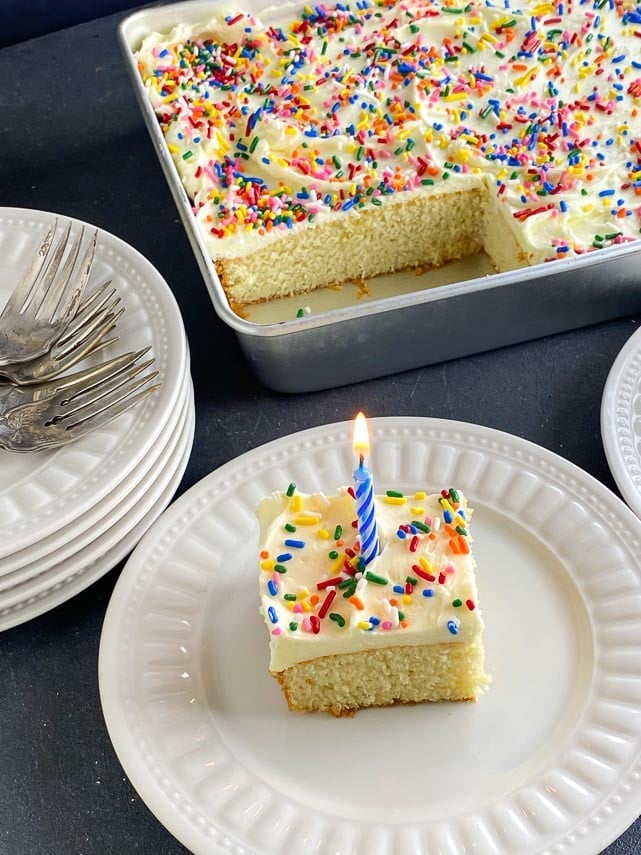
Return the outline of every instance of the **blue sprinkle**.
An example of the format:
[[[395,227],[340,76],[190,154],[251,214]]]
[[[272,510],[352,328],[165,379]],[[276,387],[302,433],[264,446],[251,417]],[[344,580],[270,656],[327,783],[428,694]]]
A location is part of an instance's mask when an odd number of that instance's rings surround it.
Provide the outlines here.
[[[397,536],[401,539],[406,539],[407,535],[405,531],[401,529],[400,528],[397,532]]]
[[[405,591],[404,587],[399,585],[395,585],[392,590],[396,593],[402,594],[406,592]]]
[[[268,615],[270,620],[274,625],[278,622],[278,618],[274,608],[270,606],[267,611],[268,611]]]
[[[305,541],[293,539],[286,539],[284,542],[285,546],[292,548],[303,548],[305,545]]]
[[[561,200],[560,203],[560,208],[561,212],[565,213],[567,210],[567,203],[563,200]]]
[[[615,194],[615,190],[613,189],[607,189],[599,192],[599,197],[602,197],[611,196]]]
[[[427,588],[422,591],[423,596],[429,598],[434,596],[434,592],[433,589],[432,589]]]
[[[269,592],[272,596],[276,596],[277,592],[278,594],[278,589],[276,584],[275,584],[273,580],[270,580],[267,585]]]
[[[277,563],[281,563],[292,559],[292,554],[290,553],[285,553],[278,555],[276,559]]]
[[[417,527],[412,524],[409,524],[408,526],[410,530],[410,532],[414,535],[418,534],[418,530]]]
[[[459,629],[458,624],[456,620],[450,619],[447,624],[447,627],[451,634],[456,635],[458,634]]]
[[[379,625],[381,622],[379,618],[373,616],[369,618],[370,623],[375,626]]]
[[[452,514],[449,510],[444,510],[443,514],[444,520],[445,522],[449,524],[451,523],[453,519]]]

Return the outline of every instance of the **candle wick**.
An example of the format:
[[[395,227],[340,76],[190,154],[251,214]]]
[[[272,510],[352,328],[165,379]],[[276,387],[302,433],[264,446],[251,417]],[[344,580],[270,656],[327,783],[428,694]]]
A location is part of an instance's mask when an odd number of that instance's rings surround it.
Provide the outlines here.
[[[363,453],[360,453],[359,458],[359,467],[362,469],[364,466],[364,457]]]

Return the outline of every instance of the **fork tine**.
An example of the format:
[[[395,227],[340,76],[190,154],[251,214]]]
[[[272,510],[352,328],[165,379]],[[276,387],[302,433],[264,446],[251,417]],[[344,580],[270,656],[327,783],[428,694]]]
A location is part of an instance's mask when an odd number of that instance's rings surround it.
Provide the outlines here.
[[[66,337],[62,343],[57,343],[54,349],[55,355],[59,360],[79,346],[81,346],[89,339],[94,339],[96,330],[102,330],[101,335],[109,329],[113,329],[119,319],[125,311],[123,306],[117,311],[115,311],[119,301],[119,298],[114,301],[112,305],[105,307],[101,313],[96,315],[90,322],[78,329],[72,337]]]
[[[140,403],[160,388],[161,384],[157,384],[132,395],[131,390],[117,400],[105,406],[100,410],[82,417],[63,427],[76,438],[104,426],[112,420]]]
[[[11,295],[3,310],[1,317],[8,311],[19,311],[35,282],[48,256],[57,229],[58,221],[56,217],[44,236],[34,254],[28,268],[24,273]]]
[[[61,400],[61,406],[68,408],[67,413],[73,413],[91,405],[112,393],[136,378],[145,370],[150,367],[154,360],[150,359],[138,365],[134,365],[120,370],[109,377],[100,381],[94,381],[90,385],[75,388],[68,397]],[[156,376],[158,372],[154,372],[149,378]]]
[[[71,224],[69,221],[58,243],[41,276],[34,285],[24,301],[20,310],[22,314],[29,312],[31,316],[36,317],[50,287],[58,271],[70,234]]]
[[[77,372],[71,375],[63,376],[52,382],[59,393],[68,390],[73,393],[77,388],[92,388],[91,384],[108,379],[119,372],[128,368],[149,351],[149,347],[136,352],[130,352],[114,358],[100,365]]]
[[[58,276],[54,280],[51,286],[44,295],[40,306],[38,310],[38,316],[54,318],[62,299],[63,294],[74,269],[80,250],[84,234],[84,226],[82,226],[79,233],[76,237],[73,242]]]
[[[107,280],[106,282],[94,291],[85,299],[81,303],[76,314],[66,327],[64,333],[57,342],[58,345],[62,345],[70,338],[74,336],[79,329],[94,318],[96,314],[100,313],[104,306],[116,293],[116,289],[112,288],[107,294],[106,289],[111,285],[111,280]]]
[[[50,421],[54,424],[62,424],[67,421],[70,425],[79,424],[86,420],[103,413],[111,407],[116,405],[128,398],[146,385],[157,376],[159,372],[151,372],[141,377],[137,371],[133,376],[118,378],[117,382],[109,381],[95,391],[99,393],[84,403],[76,401],[78,405],[73,407],[73,401],[80,397],[81,392],[68,402],[72,408],[58,414]],[[61,401],[60,407],[67,406],[67,401]]]
[[[63,323],[73,318],[82,300],[89,277],[94,257],[97,240],[97,230],[95,230],[75,278],[70,280],[61,300],[60,304],[59,317]]]

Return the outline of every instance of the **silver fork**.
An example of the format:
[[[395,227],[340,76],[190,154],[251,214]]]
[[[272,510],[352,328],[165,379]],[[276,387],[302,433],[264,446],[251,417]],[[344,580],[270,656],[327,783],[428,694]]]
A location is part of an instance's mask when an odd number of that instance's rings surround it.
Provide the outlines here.
[[[25,387],[10,386],[0,387],[0,448],[21,452],[53,448],[65,444],[101,427],[140,402],[159,388],[160,384],[147,385],[157,376],[157,372],[144,373],[155,360],[150,359],[137,364],[150,348],[128,353],[95,367],[42,384]]]
[[[74,271],[81,247],[84,231],[84,226],[70,248],[61,270],[62,257],[69,242],[71,223],[67,225],[56,247],[52,250],[57,223],[56,219],[45,235],[34,255],[30,264],[0,314],[0,366],[32,360],[46,353],[65,330],[67,324],[77,311],[87,283],[94,255],[97,233],[95,233],[75,275]]]
[[[0,367],[0,379],[5,378],[19,385],[39,383],[52,379],[63,373],[89,354],[100,350],[117,341],[119,337],[105,338],[115,327],[118,320],[124,311],[124,306],[116,311],[120,299],[116,294],[115,288],[108,290],[111,282],[107,281],[83,301],[75,317],[71,320],[63,334],[48,352],[33,360]]]

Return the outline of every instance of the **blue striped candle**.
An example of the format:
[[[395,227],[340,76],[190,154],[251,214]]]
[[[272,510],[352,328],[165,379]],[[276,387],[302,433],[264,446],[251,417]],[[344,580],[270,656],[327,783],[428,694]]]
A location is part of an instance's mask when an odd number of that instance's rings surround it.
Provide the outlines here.
[[[379,548],[379,541],[376,521],[373,479],[370,471],[365,465],[363,452],[369,451],[369,443],[365,418],[360,412],[356,419],[354,438],[354,450],[360,452],[360,462],[353,474],[355,485],[356,506],[359,532],[361,541],[361,556],[366,565],[378,556]]]

